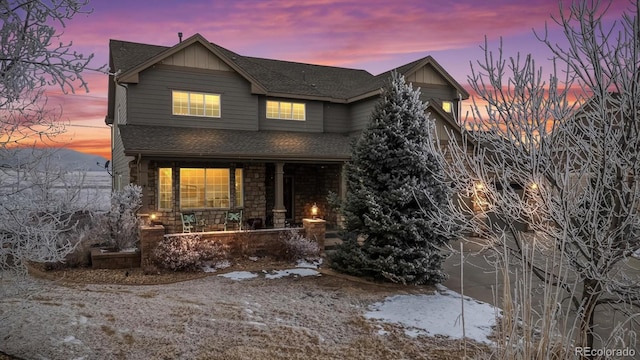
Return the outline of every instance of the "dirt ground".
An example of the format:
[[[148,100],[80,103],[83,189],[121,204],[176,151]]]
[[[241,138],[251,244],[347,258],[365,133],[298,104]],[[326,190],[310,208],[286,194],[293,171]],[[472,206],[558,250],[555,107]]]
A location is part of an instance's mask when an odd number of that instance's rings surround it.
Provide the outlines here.
[[[24,359],[355,359],[461,359],[464,353],[461,341],[428,337],[408,338],[401,329],[365,320],[363,315],[369,305],[390,295],[433,292],[430,287],[406,287],[390,284],[375,284],[320,269],[322,276],[269,279],[262,276],[252,279],[232,280],[212,274],[196,273],[168,273],[152,276],[136,271],[84,269],[40,274],[18,289],[12,279],[2,279],[0,301],[0,351]],[[263,269],[284,268],[287,264],[248,262],[235,265],[224,271],[251,270],[262,274]],[[468,355],[487,351],[482,345],[467,342]],[[378,334],[381,329],[388,331],[386,335]],[[126,285],[153,283],[156,285]]]

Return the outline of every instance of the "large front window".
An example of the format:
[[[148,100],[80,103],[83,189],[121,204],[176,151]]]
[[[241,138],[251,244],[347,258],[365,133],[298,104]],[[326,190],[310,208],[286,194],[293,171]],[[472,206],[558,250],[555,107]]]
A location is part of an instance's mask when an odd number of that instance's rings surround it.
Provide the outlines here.
[[[302,121],[306,119],[306,111],[304,103],[298,103],[275,101],[267,101],[266,117],[272,119],[298,120]]]
[[[173,115],[195,116],[210,117],[221,117],[220,95],[216,94],[201,93],[197,92],[177,91],[172,91]]]
[[[242,179],[242,169],[235,169],[235,175],[236,179],[235,184],[230,184],[230,169],[224,168],[180,168],[180,208],[231,208],[231,190],[235,191],[236,207],[241,207],[243,194]]]

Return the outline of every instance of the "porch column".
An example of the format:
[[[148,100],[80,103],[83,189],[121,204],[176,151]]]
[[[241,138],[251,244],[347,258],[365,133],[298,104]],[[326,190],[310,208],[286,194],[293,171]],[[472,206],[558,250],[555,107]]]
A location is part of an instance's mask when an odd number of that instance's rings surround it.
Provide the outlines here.
[[[275,206],[273,210],[273,222],[275,228],[284,228],[285,226],[286,210],[284,206],[283,193],[283,183],[284,185],[283,176],[284,172],[283,170],[284,162],[276,162],[275,165]]]

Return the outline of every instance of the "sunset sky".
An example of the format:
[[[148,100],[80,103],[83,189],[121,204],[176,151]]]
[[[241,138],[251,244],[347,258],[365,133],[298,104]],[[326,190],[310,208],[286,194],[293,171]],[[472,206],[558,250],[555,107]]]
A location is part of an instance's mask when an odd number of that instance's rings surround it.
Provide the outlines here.
[[[93,0],[89,7],[95,11],[89,15],[81,14],[68,23],[61,41],[73,41],[74,49],[87,54],[96,54],[90,66],[96,68],[108,62],[108,39],[114,39],[168,46],[178,43],[177,33],[182,31],[185,39],[198,32],[207,39],[242,55],[363,69],[375,75],[428,55],[432,56],[459,82],[466,87],[471,63],[484,56],[480,47],[485,35],[494,46],[502,35],[506,53],[513,56],[516,51],[538,54],[542,63],[549,56],[533,35],[533,29],[542,32],[551,15],[558,13],[558,0],[491,0],[487,1],[465,0],[450,1],[444,0],[294,0],[180,1],[158,0]],[[87,71],[84,76],[89,82],[90,94],[82,90],[66,95],[49,92],[50,102],[62,104],[63,117],[70,125],[64,141],[69,148],[110,158],[110,132],[105,123],[108,75]],[[627,0],[615,0],[607,16],[616,18],[631,5]],[[550,26],[553,31],[550,35],[559,38],[558,27]]]

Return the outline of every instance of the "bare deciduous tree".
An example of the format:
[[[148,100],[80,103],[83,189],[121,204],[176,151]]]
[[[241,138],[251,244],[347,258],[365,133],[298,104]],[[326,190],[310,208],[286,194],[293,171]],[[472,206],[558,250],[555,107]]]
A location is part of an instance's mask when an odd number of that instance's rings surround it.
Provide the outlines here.
[[[473,65],[469,83],[480,100],[472,106],[472,117],[463,123],[462,142],[452,134],[445,156],[451,159],[446,167],[448,177],[460,195],[472,198],[474,205],[459,201],[450,202],[450,209],[456,216],[455,224],[485,237],[497,246],[506,246],[548,287],[557,287],[568,297],[577,319],[574,326],[576,346],[594,346],[594,315],[598,307],[608,305],[633,317],[640,305],[640,276],[629,265],[632,254],[640,249],[640,30],[637,1],[629,2],[633,10],[611,24],[604,21],[607,5],[596,1],[577,1],[566,7],[560,6],[560,14],[552,20],[565,35],[562,43],[555,43],[544,33],[536,32],[536,36],[550,50],[553,68],[548,77],[531,55],[504,58],[501,43],[496,52],[490,50],[487,41],[484,46],[485,58]],[[449,223],[450,215],[434,220]],[[602,345],[615,339],[600,339]]]
[[[17,159],[15,151],[17,147],[32,147],[38,141],[52,138],[64,131],[64,125],[60,120],[61,109],[52,110],[47,104],[46,89],[58,87],[65,93],[72,92],[78,87],[88,91],[87,83],[81,75],[94,55],[86,56],[73,50],[72,44],[61,42],[61,29],[77,14],[86,13],[87,0],[55,0],[49,1],[12,0],[0,2],[0,269],[22,269],[26,261],[59,261],[73,248],[66,236],[75,228],[76,220],[73,216],[86,205],[77,203],[82,179],[71,179],[63,170],[51,168],[50,160],[40,152],[26,158]]]

